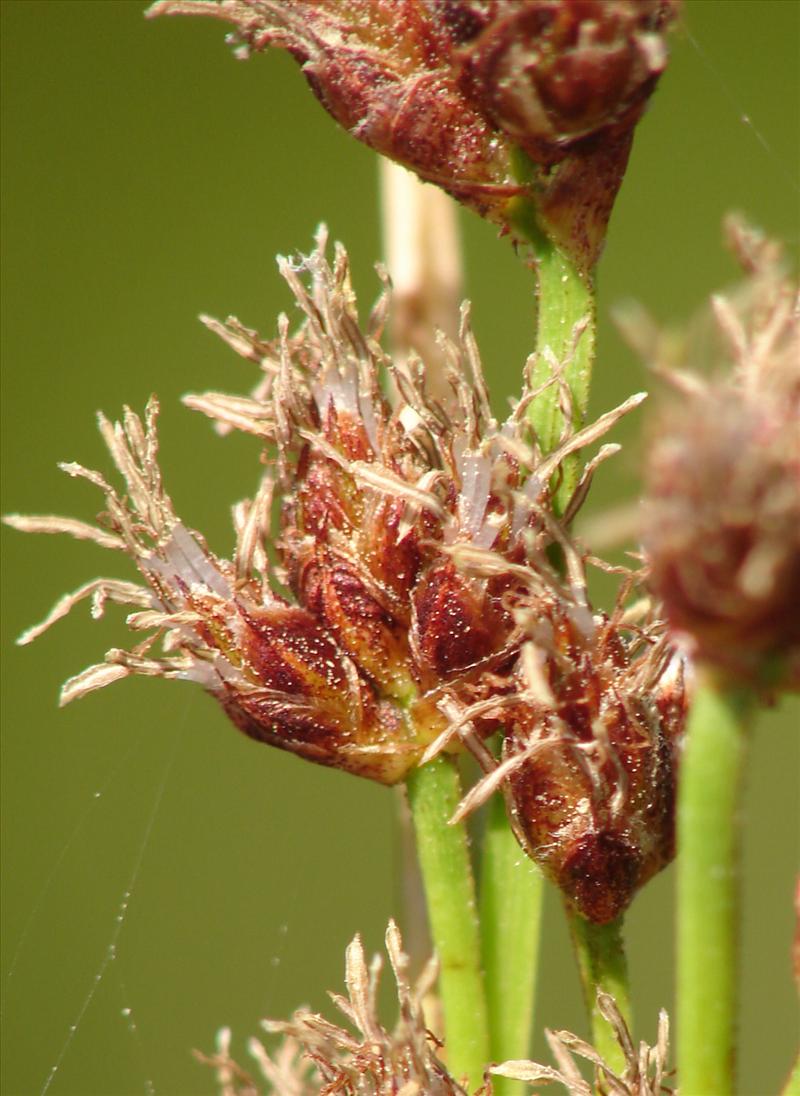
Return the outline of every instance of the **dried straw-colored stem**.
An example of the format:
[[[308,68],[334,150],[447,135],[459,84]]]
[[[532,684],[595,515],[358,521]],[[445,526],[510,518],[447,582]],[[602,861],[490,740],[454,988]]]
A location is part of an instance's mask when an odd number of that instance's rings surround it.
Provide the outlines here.
[[[393,349],[397,356],[404,357],[412,350],[424,361],[429,394],[438,399],[446,397],[450,390],[446,380],[443,355],[436,340],[437,329],[454,339],[458,336],[460,303],[462,296],[462,264],[457,205],[446,193],[435,186],[421,182],[417,176],[383,157],[380,161],[381,206],[385,261],[394,286],[392,327]]]

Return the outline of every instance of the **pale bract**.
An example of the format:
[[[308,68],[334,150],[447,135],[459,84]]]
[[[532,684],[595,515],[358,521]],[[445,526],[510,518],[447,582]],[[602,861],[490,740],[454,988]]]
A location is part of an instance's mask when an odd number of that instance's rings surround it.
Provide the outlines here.
[[[669,1076],[667,1065],[669,1049],[669,1019],[665,1010],[660,1010],[656,1043],[651,1046],[643,1041],[637,1047],[633,1042],[629,1029],[612,995],[600,990],[597,994],[597,1007],[605,1022],[611,1026],[616,1041],[622,1051],[625,1064],[622,1072],[612,1069],[592,1045],[570,1032],[545,1030],[546,1037],[557,1068],[530,1061],[509,1061],[491,1068],[490,1074],[519,1080],[533,1084],[560,1083],[570,1096],[591,1096],[597,1090],[612,1096],[660,1096],[671,1091],[664,1085]],[[579,1069],[576,1059],[581,1059],[594,1067],[596,1084],[590,1084]]]

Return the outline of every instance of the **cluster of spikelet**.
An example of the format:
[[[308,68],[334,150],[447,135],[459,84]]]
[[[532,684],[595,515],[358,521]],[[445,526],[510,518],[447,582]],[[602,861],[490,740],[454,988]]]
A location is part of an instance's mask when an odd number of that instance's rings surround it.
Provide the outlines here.
[[[644,533],[648,583],[664,600],[671,633],[630,595],[644,576],[623,573],[616,609],[608,616],[589,605],[585,569],[592,562],[568,530],[599,464],[618,447],[605,444],[589,460],[563,515],[553,504],[564,458],[597,442],[641,397],[636,397],[578,432],[567,425],[557,449],[543,454],[525,413],[537,394],[528,384],[504,424],[493,417],[466,306],[458,340],[442,342],[453,397],[445,404],[428,397],[420,360],[391,361],[379,343],[390,305],[389,285],[362,328],[341,246],[328,264],[324,232],[310,257],[279,264],[304,318],[294,334],[282,316],[277,339],[267,342],[235,320],[206,323],[261,370],[261,380],[248,398],[209,393],[185,399],[225,429],[239,428],[261,439],[266,470],[257,496],[234,507],[236,546],[231,560],[219,558],[176,517],[158,470],[155,399],[143,422],[129,410],[116,425],[100,416],[100,429],[126,486],[122,494],[99,473],[71,463],[63,469],[100,487],[107,503],[95,526],[53,516],[7,518],[23,531],[63,532],[127,553],[145,582],[97,579],[66,596],[21,642],[32,640],[84,598],[99,617],[108,601],[131,606],[128,625],[143,638],[66,682],[64,703],[136,672],[196,681],[214,695],[237,726],[251,736],[318,762],[392,784],[442,751],[471,750],[486,772],[462,802],[461,816],[500,790],[516,837],[582,915],[600,923],[616,918],[642,883],[673,856],[675,781],[685,710],[683,645],[694,660],[773,688],[797,680],[797,619],[785,594],[798,577],[800,514],[798,295],[775,246],[736,222],[730,237],[749,278],[740,291],[711,299],[730,370],[713,381],[677,368],[644,324],[634,334],[683,395],[681,416],[666,414],[651,451]],[[269,1027],[289,1038],[276,1058],[252,1044],[269,1091],[388,1094],[388,1076],[408,1078],[404,1093],[464,1091],[447,1074],[423,1025],[420,994],[409,991],[399,936],[390,928],[388,945],[399,988],[402,1033],[389,1035],[371,1019],[377,967],[368,976],[359,942],[348,953],[349,1002],[336,1000],[364,1040],[301,1010],[289,1024]],[[656,1048],[635,1052],[612,1000],[597,1005],[617,1032],[629,1068],[620,1078],[574,1035],[550,1034],[558,1069],[517,1062],[495,1067],[498,1075],[539,1083],[558,1080],[577,1096],[589,1091],[570,1055],[591,1061],[611,1093],[659,1092],[667,1049],[664,1020]],[[229,1092],[258,1091],[221,1046],[214,1061]],[[279,536],[272,537],[271,505],[276,485],[282,500]],[[562,362],[552,361],[553,382],[568,405]],[[699,438],[708,450],[705,461],[689,460]],[[731,490],[719,494],[722,460]],[[716,591],[712,614],[703,598],[708,588]],[[692,431],[700,415],[709,428]]]
[[[343,248],[329,266],[323,235],[311,257],[280,265],[305,318],[293,335],[282,318],[278,339],[267,343],[235,321],[211,325],[263,371],[252,397],[188,396],[187,404],[263,440],[267,470],[256,497],[234,508],[237,542],[232,560],[220,559],[175,516],[157,464],[156,403],[151,401],[144,424],[129,410],[117,425],[100,418],[101,430],[127,487],[121,495],[99,473],[68,464],[66,471],[89,479],[103,490],[107,504],[98,529],[53,517],[12,519],[27,531],[68,532],[129,553],[145,584],[98,579],[61,600],[46,620],[23,637],[28,642],[86,596],[98,616],[109,599],[134,607],[127,623],[144,638],[131,650],[115,649],[64,686],[64,702],[136,672],[197,681],[215,696],[236,725],[250,736],[317,762],[391,784],[440,751],[470,747],[489,772],[464,809],[503,787],[519,841],[586,917],[610,921],[673,855],[672,808],[677,745],[683,721],[683,677],[657,623],[626,612],[624,601],[634,577],[626,576],[618,608],[610,617],[593,610],[587,596],[584,555],[567,531],[598,464],[618,448],[605,444],[588,463],[561,518],[551,505],[563,459],[597,440],[642,398],[637,396],[578,432],[568,427],[554,452],[541,453],[525,413],[536,393],[527,389],[502,425],[493,418],[466,307],[458,342],[445,344],[453,396],[447,408],[426,395],[423,365],[413,357],[398,367],[382,352],[378,340],[389,302],[385,293],[361,330]],[[270,563],[270,505],[276,480],[282,501],[277,566]],[[500,728],[504,736],[499,768],[484,741]],[[388,400],[379,387],[380,371],[385,369],[395,396]],[[275,591],[288,585],[293,603]],[[563,364],[552,362],[556,385]]]
[[[663,601],[672,629],[694,661],[713,667],[714,671],[771,693],[775,688],[800,687],[800,419],[800,296],[780,245],[731,216],[726,226],[728,241],[746,278],[735,290],[711,297],[712,366],[701,373],[689,370],[667,353],[668,344],[650,341],[643,348],[660,366],[681,400],[667,402],[648,455],[644,542],[648,554],[651,586]],[[691,356],[691,342],[682,354]]]
[[[313,92],[335,120],[360,141],[448,191],[461,202],[514,234],[518,197],[534,195],[540,231],[573,258],[579,268],[590,272],[600,255],[610,213],[627,164],[635,128],[667,62],[666,31],[677,14],[678,0],[332,0],[155,0],[148,14],[207,16],[233,27],[230,40],[242,59],[271,47],[285,48],[299,64]]]
[[[566,375],[574,361],[544,348],[524,365],[522,394],[503,423],[495,419],[465,304],[457,339],[439,339],[450,393],[434,396],[419,357],[392,360],[380,343],[390,306],[389,282],[365,324],[360,321],[342,246],[329,262],[324,230],[310,256],[278,263],[303,318],[295,332],[284,315],[270,341],[231,318],[206,324],[261,372],[250,397],[206,393],[185,398],[188,406],[260,440],[265,470],[257,494],[234,507],[235,547],[230,560],[219,556],[176,516],[158,465],[157,401],[99,426],[125,489],[77,463],[62,468],[100,488],[106,503],[96,525],[54,516],[7,518],[24,531],[68,534],[129,555],[141,581],[97,578],[65,597],[20,642],[30,642],[84,599],[98,618],[109,602],[128,606],[134,646],[114,649],[63,686],[64,704],[135,673],[193,681],[213,695],[236,726],[252,739],[384,784],[397,784],[441,753],[471,752],[484,772],[458,809],[458,820],[499,792],[517,840],[582,917],[602,925],[619,917],[640,887],[673,858],[676,780],[686,714],[685,666],[692,662],[766,690],[800,681],[800,358],[798,297],[774,245],[737,225],[731,237],[748,279],[746,292],[711,302],[730,372],[710,380],[672,366],[664,370],[683,397],[679,416],[665,416],[651,449],[642,533],[646,565],[639,574],[619,567],[619,592],[610,614],[596,610],[588,596],[587,566],[609,567],[590,556],[570,531],[597,469],[619,446],[597,443],[644,398],[638,394],[589,425],[580,421]],[[564,252],[589,282],[639,118],[667,60],[663,31],[675,14],[675,0],[212,0],[159,0],[152,13],[211,15],[228,22],[240,54],[275,45],[290,50],[325,108],[351,133],[515,234],[523,202],[532,219],[527,236]],[[250,1043],[261,1077],[257,1082],[230,1057],[227,1033],[213,1058],[224,1095],[467,1096],[426,1027],[421,1001],[437,977],[432,965],[412,988],[398,930],[390,923],[386,943],[397,986],[400,1020],[390,1033],[376,1015],[379,961],[368,967],[358,936],[347,951],[347,997],[333,997],[353,1031],[304,1010],[266,1029],[285,1038],[278,1052]],[[547,1032],[557,1069],[519,1060],[487,1068],[481,1093],[491,1096],[492,1075],[564,1086],[574,1096],[590,1096],[575,1057],[591,1063],[600,1090],[619,1096],[653,1096],[663,1090],[669,1029],[662,1013],[656,1046],[636,1048],[612,998],[601,993],[596,1004],[624,1053],[621,1074],[573,1034]],[[562,436],[545,447],[532,425],[530,408],[547,389],[558,394]],[[660,344],[634,330],[650,361],[664,367]],[[589,320],[587,316],[571,331],[573,357]],[[636,598],[645,582],[660,602]],[[578,453],[584,470],[569,485]]]

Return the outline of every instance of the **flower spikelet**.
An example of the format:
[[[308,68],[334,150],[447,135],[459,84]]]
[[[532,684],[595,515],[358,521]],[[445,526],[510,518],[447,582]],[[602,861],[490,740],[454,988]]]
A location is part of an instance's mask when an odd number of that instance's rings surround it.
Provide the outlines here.
[[[515,713],[504,741],[503,758],[520,762],[508,778],[515,817],[534,856],[583,916],[597,922],[610,921],[625,909],[638,889],[674,857],[674,811],[678,749],[685,716],[682,673],[671,651],[648,635],[627,636],[617,620],[579,611],[583,607],[550,605],[548,612],[537,597],[528,630],[536,657],[542,658],[549,692]]]
[[[463,817],[499,788],[506,797],[510,821],[520,843],[581,915],[599,924],[615,919],[627,906],[639,888],[673,859],[675,790],[679,752],[686,707],[682,663],[663,636],[663,626],[649,613],[640,621],[641,606],[624,607],[634,576],[623,584],[617,609],[611,616],[590,609],[582,561],[575,547],[567,544],[570,580],[541,582],[542,568],[515,603],[514,616],[523,634],[519,655],[504,681],[498,679],[485,707],[503,723],[503,745],[498,765],[473,737],[469,742],[488,774],[466,797],[456,817]],[[453,712],[455,726],[469,725],[470,707]]]
[[[653,589],[663,602],[672,627],[695,659],[757,686],[800,684],[800,504],[800,297],[796,284],[786,275],[779,247],[734,219],[728,225],[729,239],[748,277],[736,291],[712,297],[711,308],[723,368],[707,376],[669,367],[664,371],[680,394],[680,409],[666,407],[654,435],[648,466],[644,538]]]
[[[611,1027],[625,1058],[625,1067],[621,1074],[613,1070],[593,1046],[569,1032],[546,1030],[545,1034],[558,1069],[528,1061],[509,1061],[489,1069],[492,1075],[516,1079],[533,1084],[560,1083],[571,1096],[591,1096],[595,1089],[581,1074],[575,1059],[581,1058],[595,1067],[598,1090],[613,1096],[661,1096],[668,1091],[665,1087],[669,1046],[669,1020],[665,1009],[659,1013],[657,1040],[652,1047],[644,1042],[635,1047],[628,1028],[612,996],[598,990],[597,1003],[599,1012]]]
[[[567,530],[597,467],[618,448],[605,444],[589,462],[561,520],[554,515],[550,499],[566,456],[599,440],[641,395],[576,432],[568,425],[556,450],[543,456],[528,425],[529,388],[502,426],[493,418],[466,309],[459,340],[442,344],[451,363],[452,400],[446,406],[428,397],[419,360],[397,365],[383,355],[376,340],[389,304],[381,299],[362,333],[342,248],[329,266],[322,234],[316,250],[299,264],[280,263],[305,318],[299,329],[269,344],[234,320],[211,326],[245,356],[260,362],[263,378],[250,402],[213,393],[187,398],[187,403],[225,425],[248,430],[276,446],[284,504],[280,545],[287,578],[300,604],[315,614],[381,693],[408,707],[425,749],[422,760],[466,742],[490,772],[465,802],[466,811],[500,787],[509,801],[511,820],[521,843],[584,916],[600,922],[612,919],[627,906],[637,889],[674,856],[674,783],[684,711],[683,670],[656,619],[629,619],[624,603],[635,581],[626,574],[618,610],[609,618],[592,610],[588,599],[584,557]],[[503,731],[502,757],[495,769],[481,741],[497,728]],[[382,397],[374,379],[384,367],[394,383],[395,399]],[[565,572],[553,563],[560,554]]]
[[[436,963],[429,963],[414,986],[408,980],[408,958],[403,951],[400,932],[392,920],[386,932],[386,946],[395,979],[399,1015],[392,1031],[385,1029],[378,1015],[377,997],[382,961],[377,954],[368,966],[359,935],[349,944],[346,955],[346,996],[331,994],[332,1001],[350,1026],[344,1028],[307,1009],[298,1009],[289,1021],[263,1021],[267,1033],[284,1036],[277,1052],[270,1054],[259,1040],[250,1040],[249,1048],[267,1084],[258,1084],[229,1057],[229,1033],[225,1032],[219,1054],[202,1060],[216,1067],[223,1084],[223,1096],[256,1096],[259,1092],[284,1096],[426,1096],[465,1096],[465,1090],[451,1077],[437,1054],[438,1048],[426,1026],[422,1005],[437,977]]]
[[[624,172],[635,126],[667,62],[665,29],[677,11],[676,0],[157,0],[148,13],[213,16],[234,26],[231,38],[242,58],[271,46],[283,47],[296,59],[315,95],[341,126],[375,150],[407,166],[495,222],[513,230],[519,196],[534,203],[541,230],[588,272],[598,257],[613,202]],[[533,176],[520,183],[519,153],[528,161]]]
[[[401,780],[435,742],[458,750],[462,735],[450,731],[453,707],[484,705],[519,657],[525,629],[518,611],[533,584],[553,581],[547,551],[565,538],[567,524],[581,504],[597,466],[618,447],[604,444],[589,462],[560,520],[551,511],[564,459],[596,441],[643,398],[639,395],[578,431],[568,424],[556,449],[543,455],[528,423],[529,385],[504,424],[494,419],[466,304],[457,341],[442,340],[452,395],[444,404],[428,396],[423,363],[413,355],[397,364],[383,353],[379,340],[389,306],[388,288],[362,328],[350,282],[347,254],[340,245],[329,264],[324,229],[311,256],[279,264],[304,318],[295,333],[281,316],[276,340],[266,341],[236,321],[205,321],[242,355],[258,363],[263,374],[251,398],[210,393],[185,398],[188,405],[213,417],[222,428],[241,428],[262,440],[267,471],[255,499],[234,507],[237,545],[232,560],[221,559],[177,519],[162,483],[157,461],[156,402],[151,400],[144,424],[129,409],[117,425],[100,416],[101,431],[127,489],[122,495],[98,473],[70,464],[65,470],[94,482],[106,497],[98,528],[69,519],[11,517],[9,522],[26,531],[65,532],[127,552],[138,566],[144,585],[99,579],[61,600],[46,621],[22,637],[27,643],[86,596],[99,616],[107,599],[136,606],[128,625],[149,635],[131,651],[111,650],[104,660],[65,685],[64,702],[135,672],[196,680],[217,698],[235,724],[248,735],[318,762],[389,783]],[[269,562],[270,510],[275,480],[282,500],[277,568]],[[569,401],[562,363],[552,361],[554,382]],[[494,715],[476,721],[481,736],[498,726]],[[385,396],[378,381],[385,370],[394,394]],[[287,584],[296,604],[274,592]]]
[[[497,220],[508,197],[518,191],[511,174],[508,146],[498,139],[494,125],[458,90],[453,63],[454,44],[446,16],[420,0],[230,0],[199,2],[169,1],[151,6],[149,15],[182,14],[212,16],[233,25],[232,41],[240,58],[273,46],[286,49],[300,65],[313,93],[338,123],[372,148],[419,172],[423,178],[441,185],[459,199]]]
[[[268,343],[235,320],[207,322],[237,350],[260,364],[263,377],[250,400],[213,393],[187,397],[186,402],[226,427],[240,428],[263,438],[277,463],[283,505],[279,546],[285,577],[300,605],[315,616],[383,697],[411,712],[423,748],[447,730],[449,697],[464,701],[490,690],[495,676],[513,664],[523,634],[513,612],[513,601],[536,568],[548,567],[546,552],[563,528],[552,515],[550,501],[564,458],[599,439],[621,416],[640,402],[640,395],[578,432],[569,427],[555,450],[543,457],[530,430],[525,411],[533,394],[528,388],[503,425],[493,417],[466,305],[458,341],[442,340],[453,395],[446,405],[427,395],[423,363],[413,356],[399,365],[383,355],[378,339],[389,304],[384,294],[363,331],[360,327],[345,250],[338,246],[333,266],[326,260],[324,231],[314,252],[298,264],[282,260],[280,265],[305,319],[293,335],[281,319],[279,339]],[[604,445],[589,465],[568,506],[566,521],[580,505],[596,466],[617,448]],[[385,368],[395,392],[391,399],[381,394],[376,377]],[[489,558],[492,566],[482,569],[468,562]]]
[[[417,726],[431,725],[425,744],[444,724],[435,704],[441,682],[465,684],[507,657],[513,623],[491,583],[459,576],[450,557],[453,548],[464,541],[493,543],[509,524],[509,510],[492,497],[493,482],[508,479],[512,459],[499,442],[500,429],[492,417],[466,313],[460,345],[447,347],[453,358],[454,404],[447,410],[426,398],[423,366],[416,358],[399,368],[384,355],[377,340],[388,304],[384,297],[377,306],[364,333],[359,326],[345,251],[339,248],[332,268],[324,257],[325,239],[300,266],[282,260],[280,266],[306,319],[293,336],[283,320],[279,340],[265,344],[236,323],[213,324],[235,347],[259,358],[265,377],[251,401],[209,393],[185,401],[227,425],[246,429],[274,445],[283,503],[279,544],[284,576],[301,605],[326,627],[384,697],[411,709]],[[389,371],[398,395],[392,403],[379,390],[377,378],[382,367]],[[309,274],[309,289],[299,275],[300,270]]]
[[[547,234],[582,266],[589,270],[599,256],[613,204],[627,164],[635,128],[667,63],[666,29],[679,7],[670,0],[511,0],[454,0],[439,7],[462,32],[458,50],[459,86],[505,138],[523,151],[532,167],[532,187],[539,223]]]
[[[131,650],[111,649],[103,661],[66,682],[61,697],[63,704],[133,673],[197,681],[217,698],[235,724],[250,736],[320,762],[393,783],[407,768],[408,737],[398,714],[381,709],[369,684],[361,679],[355,666],[309,612],[272,593],[266,547],[273,484],[266,476],[255,499],[234,508],[237,542],[233,561],[217,558],[200,535],[180,523],[164,490],[157,462],[157,401],[152,398],[144,423],[127,408],[122,422],[112,423],[100,415],[100,429],[128,491],[121,495],[99,473],[75,464],[61,466],[71,475],[88,479],[105,493],[106,510],[100,515],[99,528],[63,518],[13,516],[5,520],[23,531],[64,532],[125,552],[136,562],[145,584],[98,578],[61,599],[44,621],[24,634],[19,642],[30,642],[82,600],[90,597],[93,616],[101,616],[108,600],[136,608],[128,618],[128,627],[147,636]],[[153,649],[159,640],[164,652],[158,657]]]

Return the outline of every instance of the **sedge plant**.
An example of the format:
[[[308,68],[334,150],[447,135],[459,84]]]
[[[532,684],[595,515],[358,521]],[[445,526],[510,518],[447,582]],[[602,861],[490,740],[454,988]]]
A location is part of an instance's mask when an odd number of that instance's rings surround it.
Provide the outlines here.
[[[397,989],[398,1023],[388,1030],[376,1009],[380,962],[367,963],[358,935],[347,951],[346,996],[333,997],[347,1028],[305,1010],[266,1027],[278,1042],[252,1042],[253,1069],[237,1064],[224,1031],[212,1062],[225,1093],[514,1094],[551,1081],[574,1093],[654,1094],[670,1083],[668,1019],[662,1013],[654,1046],[635,1043],[624,943],[624,912],[647,881],[678,855],[678,1083],[685,1096],[733,1092],[737,798],[749,722],[760,704],[797,681],[800,639],[785,591],[800,593],[800,380],[797,297],[777,247],[737,221],[728,232],[747,279],[741,295],[712,302],[728,372],[713,385],[660,358],[660,344],[641,323],[630,332],[682,396],[682,413],[661,423],[651,447],[640,566],[611,568],[577,538],[573,525],[599,466],[619,450],[604,438],[645,398],[640,392],[590,421],[588,401],[595,358],[595,275],[610,215],[641,116],[667,63],[667,33],[678,12],[673,0],[158,0],[151,15],[203,15],[224,21],[241,57],[274,47],[288,50],[334,121],[397,165],[383,174],[388,270],[378,268],[382,290],[368,315],[358,308],[346,249],[320,228],[310,252],[278,263],[302,321],[263,336],[234,318],[205,324],[255,368],[252,394],[194,393],[184,401],[223,429],[248,433],[265,466],[258,492],[234,506],[235,550],[222,559],[175,513],[158,461],[158,401],[99,422],[117,477],[73,463],[62,467],[100,490],[104,507],[95,525],[52,516],[10,516],[21,531],[70,534],[131,557],[139,579],[99,578],[67,595],[20,640],[29,643],[86,598],[99,617],[110,602],[127,606],[134,638],[64,684],[64,704],[135,674],[193,681],[214,697],[241,733],[310,761],[404,790],[412,817],[434,959],[414,981],[398,925],[390,923],[385,942]],[[458,243],[436,187],[497,225],[517,250],[531,282],[537,318],[517,397],[505,422],[495,418],[468,305],[459,303]],[[548,1031],[554,1066],[529,1061],[543,888],[560,890],[590,1017],[590,1039]],[[591,603],[587,573],[593,566],[618,576],[617,598],[607,612]],[[470,830],[471,817],[485,805],[485,825]]]

